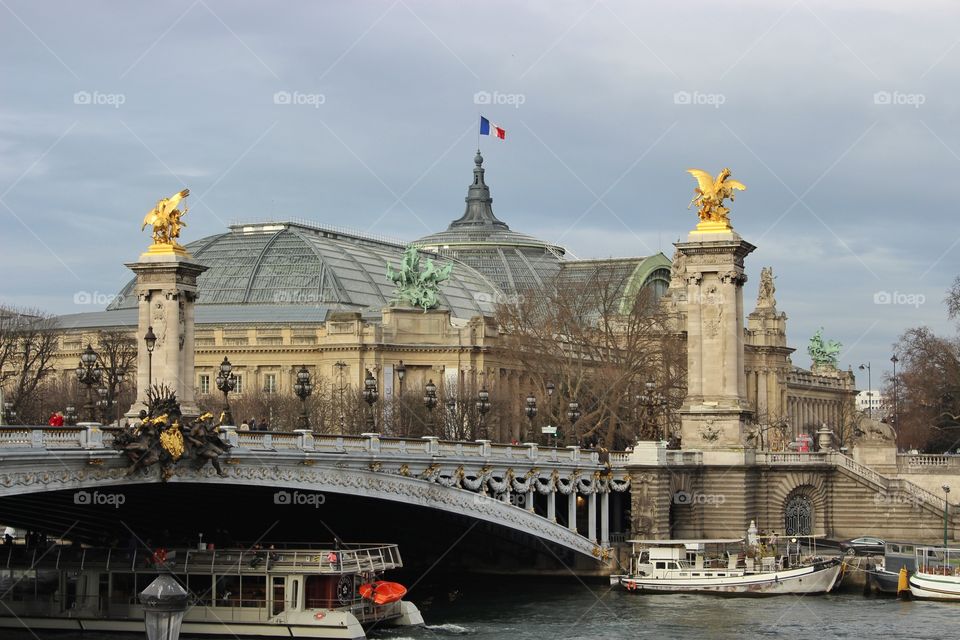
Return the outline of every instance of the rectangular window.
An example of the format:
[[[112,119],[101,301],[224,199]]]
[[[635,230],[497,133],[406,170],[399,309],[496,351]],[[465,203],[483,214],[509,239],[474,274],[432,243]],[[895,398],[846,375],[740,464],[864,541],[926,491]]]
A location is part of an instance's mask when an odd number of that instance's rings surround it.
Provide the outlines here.
[[[234,390],[235,393],[243,393],[243,374],[235,374],[236,383]]]
[[[198,381],[198,390],[200,394],[210,394],[210,374],[200,374]]]
[[[275,393],[277,390],[277,375],[274,373],[268,373],[264,375],[264,391],[267,393]]]

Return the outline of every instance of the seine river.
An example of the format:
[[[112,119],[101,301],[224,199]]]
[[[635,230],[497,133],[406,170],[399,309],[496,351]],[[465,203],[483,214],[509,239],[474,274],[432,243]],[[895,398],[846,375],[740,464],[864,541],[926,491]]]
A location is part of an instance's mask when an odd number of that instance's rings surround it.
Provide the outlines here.
[[[751,638],[814,640],[894,637],[900,640],[936,640],[957,637],[956,627],[960,612],[960,603],[904,602],[892,599],[846,594],[810,597],[780,597],[760,599],[678,595],[645,596],[617,591],[598,585],[585,586],[575,582],[543,582],[513,581],[505,577],[500,584],[467,587],[453,597],[437,589],[431,596],[421,590],[421,603],[428,628],[419,629],[399,628],[374,630],[369,637],[379,640],[466,638],[481,640],[571,640],[601,638],[620,639],[648,638],[745,640]],[[3,639],[62,640],[126,640],[146,637],[129,634],[79,635],[39,631],[36,636],[26,633],[3,634]]]

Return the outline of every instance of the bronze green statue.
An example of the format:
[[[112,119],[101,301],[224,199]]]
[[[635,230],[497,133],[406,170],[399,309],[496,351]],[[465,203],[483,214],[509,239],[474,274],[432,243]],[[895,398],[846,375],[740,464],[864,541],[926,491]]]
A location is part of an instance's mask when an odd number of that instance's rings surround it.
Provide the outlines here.
[[[437,269],[432,259],[428,258],[422,261],[419,250],[413,246],[408,246],[404,252],[400,268],[396,272],[388,263],[386,274],[388,279],[396,285],[394,302],[422,308],[425,312],[429,309],[437,307],[439,303],[440,284],[448,279],[453,267],[451,263]]]
[[[840,342],[832,340],[824,341],[822,334],[823,328],[821,327],[816,332],[809,342],[808,347],[808,352],[814,365],[837,367],[839,355],[842,345]]]

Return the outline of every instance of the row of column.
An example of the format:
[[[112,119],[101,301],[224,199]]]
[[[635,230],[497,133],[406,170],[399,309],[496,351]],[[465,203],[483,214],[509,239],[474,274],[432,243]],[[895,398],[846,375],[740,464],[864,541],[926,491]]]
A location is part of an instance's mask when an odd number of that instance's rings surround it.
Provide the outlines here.
[[[790,402],[790,413],[792,426],[795,434],[805,431],[814,431],[824,423],[833,428],[837,428],[841,419],[843,418],[841,405],[839,401],[815,398],[791,397]]]
[[[585,495],[587,506],[587,536],[591,541],[605,546],[609,545],[610,533],[609,508],[609,491],[598,493],[594,492]],[[567,525],[569,530],[577,533],[577,496],[581,495],[573,489],[567,496]],[[554,488],[546,494],[547,502],[547,511],[546,518],[552,522],[556,522],[557,492]],[[535,503],[536,489],[532,488],[525,495],[524,506],[530,513],[535,513]],[[508,489],[499,497],[503,502],[510,503],[512,491]],[[598,494],[599,496],[599,541],[597,528]]]

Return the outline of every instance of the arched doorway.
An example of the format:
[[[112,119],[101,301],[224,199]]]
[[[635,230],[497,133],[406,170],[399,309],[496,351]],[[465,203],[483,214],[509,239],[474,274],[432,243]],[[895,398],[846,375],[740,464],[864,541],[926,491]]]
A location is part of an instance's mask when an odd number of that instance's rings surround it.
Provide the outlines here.
[[[784,509],[784,529],[786,535],[811,535],[813,532],[813,520],[814,514],[813,503],[810,497],[804,493],[796,492],[787,499]]]

